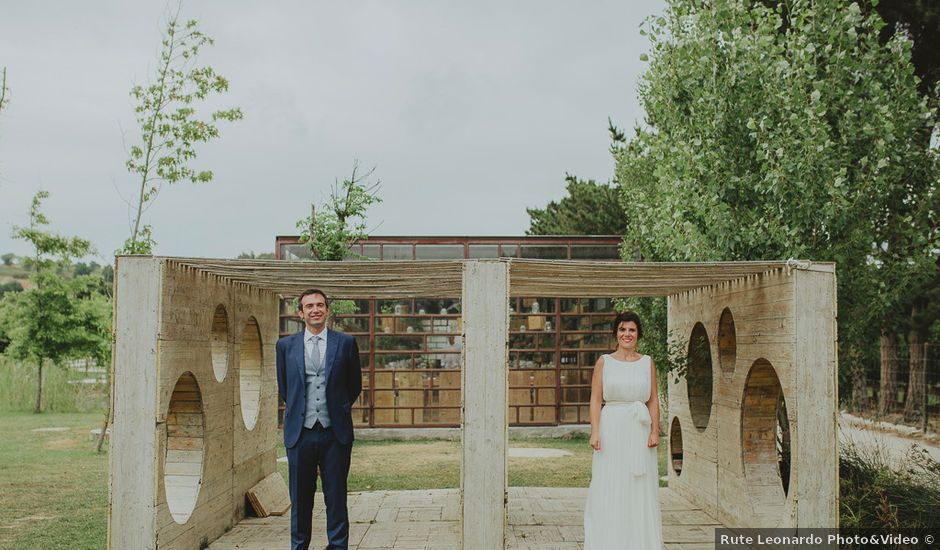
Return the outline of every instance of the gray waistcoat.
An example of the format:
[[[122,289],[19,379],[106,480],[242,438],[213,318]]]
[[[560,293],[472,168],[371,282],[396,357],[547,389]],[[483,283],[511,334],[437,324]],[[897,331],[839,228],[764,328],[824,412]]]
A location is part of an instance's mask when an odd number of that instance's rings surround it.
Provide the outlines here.
[[[329,427],[331,423],[327,406],[326,395],[325,350],[320,350],[324,355],[324,359],[320,360],[319,355],[308,350],[308,345],[305,341],[305,371],[306,393],[306,406],[304,426],[311,429],[318,420],[323,427]],[[318,345],[322,348],[326,344],[318,341]],[[313,349],[312,341],[309,345],[309,349]]]

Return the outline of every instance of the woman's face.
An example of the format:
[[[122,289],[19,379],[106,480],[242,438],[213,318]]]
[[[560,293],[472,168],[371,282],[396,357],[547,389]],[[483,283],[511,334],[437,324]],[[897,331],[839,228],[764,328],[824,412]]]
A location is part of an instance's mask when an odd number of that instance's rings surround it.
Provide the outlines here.
[[[618,324],[617,335],[617,342],[619,347],[630,349],[634,348],[637,340],[637,333],[638,331],[636,323],[632,321],[625,321]]]

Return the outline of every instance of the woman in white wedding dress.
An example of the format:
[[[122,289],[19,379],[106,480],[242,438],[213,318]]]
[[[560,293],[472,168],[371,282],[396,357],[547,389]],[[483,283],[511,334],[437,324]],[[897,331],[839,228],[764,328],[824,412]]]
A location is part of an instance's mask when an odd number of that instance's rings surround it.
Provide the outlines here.
[[[591,481],[584,516],[585,550],[660,550],[663,546],[658,487],[657,446],[659,442],[659,406],[655,370],[651,357],[636,352],[635,346],[642,333],[639,316],[632,311],[617,315],[612,326],[618,347],[613,353],[601,356],[594,367],[590,405],[591,432],[590,443],[594,450]]]

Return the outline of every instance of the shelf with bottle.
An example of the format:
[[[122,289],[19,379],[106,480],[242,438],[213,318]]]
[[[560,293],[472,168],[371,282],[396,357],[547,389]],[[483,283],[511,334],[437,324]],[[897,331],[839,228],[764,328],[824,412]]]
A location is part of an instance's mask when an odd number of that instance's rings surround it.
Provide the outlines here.
[[[602,314],[608,316],[608,320],[612,319],[614,312],[614,300],[611,298],[559,298],[559,311],[563,314]]]
[[[555,314],[510,314],[509,333],[532,332],[554,332],[555,328]]]
[[[331,310],[336,314],[356,314],[368,316],[371,312],[373,299],[349,299],[338,297],[330,297]],[[298,311],[296,296],[290,297],[286,297],[282,296],[279,302],[279,314],[282,316],[296,316]]]
[[[335,315],[330,318],[330,328],[336,330],[351,334],[369,334],[369,315],[357,315]],[[279,328],[281,336],[294,333],[304,329],[304,323],[297,315],[285,315],[283,314],[279,316]]]
[[[509,355],[509,369],[533,369],[542,370],[555,368],[555,363],[556,353],[553,351],[537,352],[529,351],[511,351]]]
[[[560,331],[565,332],[611,332],[611,326],[612,320],[609,314],[560,314]]]
[[[427,315],[423,316],[417,315],[400,316],[392,315],[377,315],[372,326],[376,334],[459,334],[462,327],[462,318],[458,315],[451,315],[444,317],[437,315]]]
[[[383,370],[428,370],[459,371],[461,364],[460,351],[455,351],[441,352],[443,351],[429,352],[425,350],[378,350],[374,353],[376,371]]]

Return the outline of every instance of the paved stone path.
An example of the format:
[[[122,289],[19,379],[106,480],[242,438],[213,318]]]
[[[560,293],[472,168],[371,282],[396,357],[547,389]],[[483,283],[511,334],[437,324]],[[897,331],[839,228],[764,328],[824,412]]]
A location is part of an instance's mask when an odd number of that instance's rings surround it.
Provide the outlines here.
[[[452,550],[458,548],[459,534],[459,492],[454,489],[437,490],[379,491],[350,494],[348,502],[351,523],[350,550]],[[521,550],[581,550],[583,546],[583,510],[587,488],[518,488],[509,488],[509,525],[506,548]],[[665,548],[689,550],[711,549],[716,522],[706,514],[667,488],[660,488]],[[243,520],[231,531],[209,546],[209,550],[250,550],[281,549],[289,547],[289,516]],[[312,548],[322,548],[327,544],[323,529],[325,518],[322,497],[318,492],[314,516],[314,534]]]

